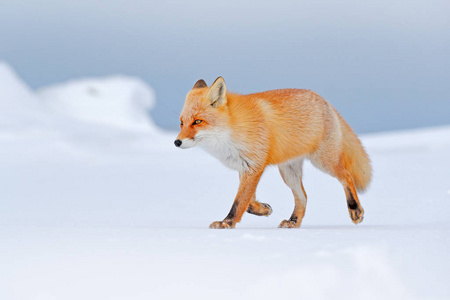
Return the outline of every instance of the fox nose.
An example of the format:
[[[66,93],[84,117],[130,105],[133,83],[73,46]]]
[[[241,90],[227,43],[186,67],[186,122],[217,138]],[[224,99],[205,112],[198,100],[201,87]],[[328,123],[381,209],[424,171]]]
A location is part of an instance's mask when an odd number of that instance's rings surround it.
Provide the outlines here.
[[[174,141],[174,143],[176,147],[180,147],[182,143],[182,141],[178,139]]]

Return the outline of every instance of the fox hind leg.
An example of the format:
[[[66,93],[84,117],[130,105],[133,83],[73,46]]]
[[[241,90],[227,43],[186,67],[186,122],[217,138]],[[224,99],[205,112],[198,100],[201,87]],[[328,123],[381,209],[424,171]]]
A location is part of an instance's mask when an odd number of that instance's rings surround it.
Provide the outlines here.
[[[347,201],[347,205],[349,213],[351,219],[354,224],[358,224],[362,222],[364,218],[364,210],[361,205],[359,200],[353,178],[349,172],[343,169],[340,180],[344,188],[346,196]]]
[[[302,182],[302,176],[303,158],[301,158],[296,160],[285,163],[279,165],[279,170],[282,177],[284,181],[291,189],[294,196],[295,204],[294,210],[291,216],[288,220],[284,220],[280,223],[279,228],[296,228],[300,227],[303,218],[305,213],[307,198]]]
[[[330,157],[315,155],[317,156],[312,157],[311,161],[316,167],[325,172],[329,174],[339,180],[343,187],[346,195],[347,206],[349,213],[351,219],[354,224],[358,224],[362,222],[364,218],[364,210],[361,205],[359,200],[353,178],[349,171],[345,167],[342,161],[335,162],[334,163]]]
[[[342,155],[336,155],[336,153],[342,153],[342,146],[339,146],[342,141],[338,138],[336,136],[330,135],[320,147],[316,151],[313,155],[309,157],[312,164],[316,167],[324,172],[329,174],[339,180],[343,187],[346,195],[347,205],[350,217],[353,223],[358,224],[362,222],[364,217],[364,211],[360,203],[354,181],[349,169],[348,162],[342,158]]]

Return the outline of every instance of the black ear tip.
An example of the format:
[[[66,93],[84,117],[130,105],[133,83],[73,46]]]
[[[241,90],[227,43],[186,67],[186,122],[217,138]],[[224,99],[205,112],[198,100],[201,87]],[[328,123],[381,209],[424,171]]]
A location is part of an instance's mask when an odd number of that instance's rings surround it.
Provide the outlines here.
[[[202,88],[207,87],[207,86],[206,82],[202,79],[199,79],[195,84],[193,88],[195,89],[196,88]]]

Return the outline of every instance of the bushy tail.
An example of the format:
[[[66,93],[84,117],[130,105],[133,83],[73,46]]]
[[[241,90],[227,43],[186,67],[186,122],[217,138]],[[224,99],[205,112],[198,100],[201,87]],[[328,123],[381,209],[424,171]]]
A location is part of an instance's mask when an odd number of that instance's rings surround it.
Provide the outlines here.
[[[338,114],[339,116],[341,128],[343,136],[343,152],[341,158],[341,162],[350,173],[352,175],[356,188],[360,192],[364,192],[368,187],[371,181],[372,177],[372,168],[370,160],[361,142],[357,136],[351,128],[342,117]]]

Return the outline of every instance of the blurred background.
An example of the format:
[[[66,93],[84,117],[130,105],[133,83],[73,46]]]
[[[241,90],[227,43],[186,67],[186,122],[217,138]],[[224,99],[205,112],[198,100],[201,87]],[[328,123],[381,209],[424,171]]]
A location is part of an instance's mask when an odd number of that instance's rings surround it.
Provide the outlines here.
[[[0,59],[9,63],[26,83],[34,89],[75,78],[120,74],[140,77],[152,87],[156,94],[156,106],[151,113],[156,124],[167,129],[178,129],[178,117],[185,95],[198,78],[203,78],[210,84],[219,75],[224,77],[230,90],[241,93],[248,93],[280,88],[305,88],[315,90],[333,104],[359,133],[450,124],[450,17],[450,0],[417,1],[381,0],[307,1],[287,0],[271,1],[214,1],[204,0],[182,1],[62,1],[0,0]]]

